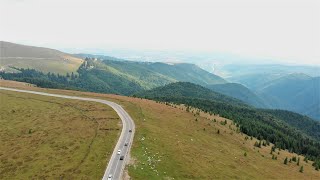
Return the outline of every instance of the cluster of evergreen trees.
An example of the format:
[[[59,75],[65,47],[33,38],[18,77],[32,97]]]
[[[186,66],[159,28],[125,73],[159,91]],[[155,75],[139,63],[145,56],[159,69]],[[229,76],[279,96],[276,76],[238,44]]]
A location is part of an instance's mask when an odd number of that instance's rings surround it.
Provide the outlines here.
[[[32,69],[17,69],[21,73],[10,73],[0,72],[0,77],[7,80],[12,80],[34,84],[40,87],[78,90],[95,92],[104,93],[108,93],[128,95],[133,93],[139,91],[143,90],[143,88],[137,84],[133,82],[131,82],[124,78],[119,76],[115,76],[102,70],[94,68],[89,69],[83,65],[78,69],[77,74],[73,73],[68,73],[65,75],[56,74],[52,73],[45,73]]]
[[[78,88],[70,87],[69,81],[76,79],[78,76],[72,73],[70,77],[69,73],[68,76],[69,77],[58,74],[50,73],[50,72],[46,74],[42,72],[37,71],[33,69],[26,69],[20,68],[22,69],[17,69],[22,73],[10,73],[0,72],[0,77],[7,80],[12,80],[30,83],[36,85],[40,87],[51,88],[75,89],[77,89]]]

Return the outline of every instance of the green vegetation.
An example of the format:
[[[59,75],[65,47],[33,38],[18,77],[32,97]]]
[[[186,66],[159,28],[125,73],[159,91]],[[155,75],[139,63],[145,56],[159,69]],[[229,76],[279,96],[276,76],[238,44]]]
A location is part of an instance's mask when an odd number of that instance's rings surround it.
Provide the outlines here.
[[[307,115],[315,119],[320,120],[320,100],[319,102],[320,96],[320,77],[310,77],[304,74],[292,74],[285,76],[270,82],[261,88],[258,92],[263,99],[269,100],[269,104],[273,104],[271,108],[285,109]]]
[[[266,108],[267,106],[264,101],[264,100],[260,98],[260,97],[250,90],[244,86],[240,84],[234,83],[227,83],[223,84],[217,84],[205,86],[211,90],[240,100],[255,107],[262,108]]]
[[[190,107],[190,112],[187,112],[185,106],[174,105],[171,103],[161,103],[138,98],[133,98],[114,95],[100,94],[76,91],[64,91],[53,89],[42,89],[34,87],[22,86],[18,87],[25,88],[54,93],[90,97],[111,100],[122,105],[134,120],[136,125],[136,129],[134,141],[131,153],[130,165],[127,167],[128,173],[132,179],[242,179],[319,179],[320,175],[311,165],[302,161],[300,164],[304,166],[305,173],[299,173],[297,166],[283,165],[283,161],[285,157],[291,157],[299,155],[283,150],[276,160],[272,160],[269,153],[271,146],[262,146],[259,150],[253,146],[254,142],[258,140],[251,137],[244,141],[246,135],[236,131],[236,125],[227,119],[227,125],[221,125],[226,119],[213,114],[205,113],[194,108]],[[10,82],[13,86],[24,83]],[[244,152],[247,152],[247,157],[244,156]],[[221,133],[217,134],[218,129]],[[194,121],[197,117],[198,121]],[[216,119],[216,122],[211,120]]]
[[[51,88],[68,89],[88,91],[104,93],[111,93],[118,94],[116,93],[125,94],[130,94],[134,92],[142,90],[142,87],[137,84],[126,79],[120,76],[114,76],[111,74],[98,69],[87,70],[81,67],[78,71],[79,75],[71,74],[64,76],[58,74],[48,73],[47,74],[37,71],[33,69],[18,69],[21,73],[8,73],[0,72],[0,76],[5,79],[19,81],[34,84],[40,87]]]
[[[212,101],[228,103],[241,106],[248,106],[241,101],[227,96],[219,93],[217,93],[199,85],[194,84],[189,82],[175,82],[177,83],[172,83],[162,87],[158,87],[148,91],[144,91],[139,93],[134,94],[134,96],[140,97],[148,99],[156,99],[154,100],[160,99],[167,96],[176,98],[180,98],[189,97],[205,100],[210,100]]]
[[[241,132],[254,137],[260,140],[256,147],[261,147],[261,141],[264,140],[273,143],[276,148],[287,149],[291,152],[305,155],[316,162],[318,164],[320,157],[320,139],[316,136],[312,135],[312,132],[307,133],[303,132],[303,127],[291,126],[287,121],[292,118],[295,118],[296,114],[285,111],[286,118],[282,118],[282,114],[279,110],[275,115],[264,110],[257,109],[247,106],[241,106],[241,104],[235,105],[226,101],[220,101],[201,99],[201,95],[198,95],[199,91],[188,91],[191,92],[197,92],[195,95],[183,93],[186,89],[190,88],[190,84],[185,84],[179,83],[179,86],[168,85],[161,88],[156,88],[137,95],[139,97],[146,98],[158,101],[175,103],[176,104],[182,104],[200,109],[205,112],[218,115],[232,120],[237,124],[239,124]],[[310,123],[305,125],[308,126],[311,124],[315,124],[319,123],[310,119],[304,121]],[[315,127],[314,132],[318,129]],[[202,95],[206,97],[206,94]],[[292,124],[295,124],[293,120]],[[315,132],[317,135],[319,132]]]
[[[262,111],[272,115],[273,116],[278,118],[285,122],[291,126],[301,131],[306,134],[310,137],[312,137],[315,139],[320,140],[320,124],[318,121],[314,121],[314,120],[306,116],[300,114],[285,110],[262,110]]]
[[[194,65],[188,64],[182,64],[170,65],[162,63],[146,63],[138,62],[103,60],[103,61],[87,58],[77,71],[77,76],[69,73],[63,75],[49,72],[45,73],[32,69],[17,68],[11,67],[11,68],[20,73],[12,73],[0,72],[0,77],[5,79],[31,83],[41,87],[51,88],[68,89],[105,93],[109,93],[126,95],[130,95],[138,92],[144,90],[164,85],[172,82],[176,82],[181,80],[186,81],[197,82],[205,85],[225,82],[223,79],[205,71]],[[165,74],[164,66],[175,72],[172,74]],[[188,71],[187,75],[184,73]]]
[[[0,90],[0,153],[0,179],[101,179],[120,132],[121,127],[118,127],[119,119],[116,113],[109,107],[101,104],[57,98],[6,91]]]
[[[299,171],[299,172],[303,173],[304,169],[302,165]]]

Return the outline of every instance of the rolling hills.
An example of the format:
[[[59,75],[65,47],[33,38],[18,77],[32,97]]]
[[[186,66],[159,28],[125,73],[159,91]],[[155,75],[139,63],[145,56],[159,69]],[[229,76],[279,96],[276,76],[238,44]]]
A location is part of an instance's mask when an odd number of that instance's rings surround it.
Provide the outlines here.
[[[0,70],[8,72],[18,72],[10,67],[22,68],[26,68],[35,69],[39,71],[46,72],[59,73],[65,75],[67,73],[76,72],[77,70],[83,62],[83,60],[66,53],[56,50],[47,48],[30,46],[23,45],[2,41],[0,41]]]
[[[280,109],[284,109],[296,112],[307,115],[315,119],[320,120],[320,77],[311,77],[304,74],[292,74],[282,77],[268,83],[257,90],[258,94],[267,101],[267,103],[272,105],[272,108]]]
[[[225,68],[229,73],[233,73],[230,79],[243,84],[231,83],[218,76],[208,72],[193,64],[181,63],[141,62],[128,61],[121,59],[108,56],[85,54],[78,54],[72,55],[51,49],[20,45],[1,41],[1,47],[0,76],[5,79],[27,82],[34,84],[41,87],[70,89],[103,93],[109,93],[127,95],[131,95],[146,90],[159,87],[176,82],[189,82],[203,86],[221,94],[238,99],[247,104],[260,108],[283,109],[305,114],[315,119],[320,119],[319,78],[306,75],[300,73],[291,74],[289,73],[297,70],[309,73],[313,75],[317,73],[317,67],[309,67],[268,65],[264,66],[260,65],[253,66],[239,65],[230,65]],[[78,57],[88,57],[83,60]]]
[[[217,84],[226,83],[226,81],[220,77],[210,73],[204,70],[193,64],[181,63],[170,64],[166,63],[156,62],[155,63],[151,62],[143,62],[125,61],[121,61],[103,60],[102,63],[107,67],[115,69],[119,72],[125,73],[130,77],[134,77],[137,82],[138,82],[147,89],[165,85],[172,82],[184,81],[182,82],[191,82],[196,84],[205,85]]]
[[[209,89],[216,92],[235,98],[240,100],[246,103],[255,107],[261,108],[265,108],[269,107],[265,102],[263,99],[246,87],[240,84],[236,83],[227,83],[223,84],[218,84],[205,86]]]
[[[160,99],[164,97],[166,97],[171,98],[169,97],[180,98],[189,97],[191,98],[208,100],[236,105],[244,106],[248,106],[246,104],[239,100],[219,93],[213,91],[199,85],[194,84],[189,82],[175,82],[177,83],[172,83],[165,86],[155,88],[151,90],[145,91],[135,94],[134,95],[134,96],[141,97],[148,99]]]
[[[5,86],[42,91],[60,94],[72,95],[111,100],[122,105],[134,120],[136,125],[136,132],[131,154],[131,160],[125,172],[133,179],[298,179],[319,179],[320,172],[315,170],[312,166],[312,161],[305,162],[303,156],[277,149],[271,155],[270,152],[273,144],[259,147],[253,146],[258,140],[238,131],[237,125],[232,121],[219,116],[203,112],[198,109],[190,108],[188,112],[186,107],[170,104],[159,103],[144,99],[114,95],[83,92],[54,89],[44,89],[25,85],[24,83],[12,82],[0,80],[1,85]],[[297,166],[297,161],[291,161],[286,165],[283,163],[285,158],[292,159],[295,157],[301,160]],[[304,166],[304,172],[300,174],[299,169]],[[20,169],[12,169],[10,170],[19,173]],[[49,176],[53,178],[60,178],[56,176]],[[29,105],[23,108],[31,108]],[[89,165],[87,168],[93,167]],[[94,177],[91,179],[99,179]]]

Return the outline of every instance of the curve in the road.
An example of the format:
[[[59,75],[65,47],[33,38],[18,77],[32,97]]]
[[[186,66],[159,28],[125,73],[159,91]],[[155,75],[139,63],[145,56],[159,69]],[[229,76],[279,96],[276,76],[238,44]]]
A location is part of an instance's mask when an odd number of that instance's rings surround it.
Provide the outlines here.
[[[25,90],[10,88],[0,87],[0,90],[5,90],[19,92],[28,93],[47,96],[62,98],[79,100],[96,102],[105,104],[113,108],[119,116],[122,121],[123,126],[120,137],[116,145],[108,164],[106,170],[102,179],[107,180],[111,174],[112,179],[120,179],[124,170],[125,166],[129,159],[130,150],[133,140],[135,129],[135,125],[132,119],[126,111],[119,105],[113,102],[105,100],[92,98],[88,98],[73,96],[64,95],[41,92],[35,91]],[[121,156],[125,156],[123,160],[119,160]],[[118,150],[121,150],[120,155],[118,154]]]

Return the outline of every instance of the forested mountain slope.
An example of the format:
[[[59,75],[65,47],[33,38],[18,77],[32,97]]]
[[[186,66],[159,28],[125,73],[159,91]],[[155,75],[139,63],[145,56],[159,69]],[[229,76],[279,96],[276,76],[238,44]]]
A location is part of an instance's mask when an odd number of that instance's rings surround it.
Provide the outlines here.
[[[257,92],[260,96],[267,100],[270,105],[272,105],[272,108],[283,109],[289,110],[307,115],[312,118],[320,120],[320,77],[310,77],[306,75],[302,74],[292,74],[287,76],[286,76],[273,81],[260,88]]]
[[[246,87],[240,84],[236,83],[227,83],[223,84],[218,84],[205,86],[209,89],[222,94],[238,99],[242,101],[255,107],[264,108],[268,107],[267,105],[262,98],[261,98],[249,89]]]

